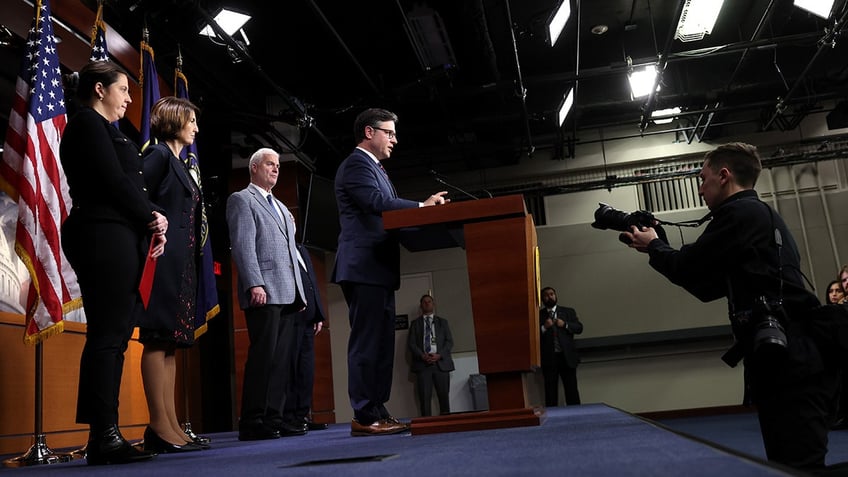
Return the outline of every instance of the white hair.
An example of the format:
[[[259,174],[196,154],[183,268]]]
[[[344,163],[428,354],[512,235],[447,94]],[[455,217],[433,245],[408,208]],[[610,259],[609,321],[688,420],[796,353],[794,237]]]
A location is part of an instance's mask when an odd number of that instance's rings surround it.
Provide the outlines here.
[[[251,156],[249,162],[249,168],[261,161],[264,157],[268,155],[272,155],[279,158],[279,153],[272,149],[271,148],[263,147],[254,152]]]

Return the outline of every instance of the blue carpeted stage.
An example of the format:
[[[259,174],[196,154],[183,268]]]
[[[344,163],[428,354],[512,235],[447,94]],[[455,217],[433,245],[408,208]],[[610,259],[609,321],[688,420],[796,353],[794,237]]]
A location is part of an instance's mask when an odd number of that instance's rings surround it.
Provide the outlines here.
[[[242,475],[331,476],[392,476],[415,477],[484,475],[488,477],[525,475],[626,476],[785,476],[790,474],[755,459],[734,454],[680,435],[632,415],[602,404],[593,404],[573,407],[548,409],[542,426],[411,436],[349,437],[349,424],[332,424],[328,430],[311,432],[305,436],[291,437],[268,441],[239,442],[236,433],[213,434],[213,448],[205,451],[160,456],[148,462],[119,466],[88,467],[83,460],[44,466],[0,470],[0,475],[20,474],[66,476],[70,475],[179,476],[201,475],[205,477]]]

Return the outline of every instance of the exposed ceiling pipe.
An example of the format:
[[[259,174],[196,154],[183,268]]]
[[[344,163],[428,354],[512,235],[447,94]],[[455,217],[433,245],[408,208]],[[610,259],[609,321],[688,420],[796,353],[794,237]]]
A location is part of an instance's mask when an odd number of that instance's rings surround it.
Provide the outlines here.
[[[581,7],[580,0],[576,0],[576,14],[577,18],[576,33],[577,31],[576,38],[575,69],[575,77],[579,79],[580,66],[580,59],[581,15]],[[572,109],[576,109],[578,90],[578,86],[579,80],[575,78],[574,85],[573,94]],[[578,123],[576,114],[573,114],[573,130],[572,137],[577,138]]]
[[[512,49],[516,68],[517,78],[518,94],[521,102],[523,119],[525,128],[525,133],[527,144],[527,156],[532,156],[535,150],[531,133],[529,121],[529,116],[526,101],[526,96],[527,92],[523,82],[514,27],[509,4],[509,0],[504,0],[505,8],[512,45]]]
[[[782,114],[785,109],[787,102],[799,88],[814,65],[826,48],[834,48],[836,39],[841,34],[846,22],[848,19],[848,8],[846,8],[839,19],[835,21],[832,28],[827,30],[824,36],[820,39],[818,48],[802,72],[796,79],[793,85],[783,98],[780,98],[778,102],[775,106],[774,111],[770,119],[763,125],[762,130],[764,131],[768,130],[772,123]]]
[[[349,48],[322,11],[313,0],[309,0],[308,2],[315,12],[330,31],[368,84],[375,93],[380,97],[382,97],[381,91],[380,91]]]
[[[656,90],[660,83],[668,62],[668,58],[674,39],[676,30],[676,26],[679,22],[685,2],[685,0],[680,0],[677,5],[676,10],[673,16],[672,26],[669,30],[663,50],[659,55],[657,63],[657,74],[655,78],[653,86],[650,91],[644,105],[639,127],[640,131],[644,131],[646,129],[655,105],[657,96]]]
[[[775,0],[770,0],[753,33],[750,39],[750,43],[758,40],[763,31],[766,24],[769,21],[774,10]],[[729,90],[741,68],[751,48],[745,48],[742,53],[730,77],[726,83],[725,91]],[[700,135],[697,134],[697,131],[688,138],[688,143],[691,144],[693,138],[698,135],[698,142],[701,142],[712,122],[714,116],[712,113],[707,120]],[[716,102],[714,107],[717,108],[721,106],[721,100]],[[701,118],[698,121],[700,124]]]
[[[396,4],[403,20],[404,28],[407,38],[417,59],[422,70],[426,72],[428,69],[422,53],[418,47],[417,47],[412,35],[412,32],[408,17],[401,4],[400,0],[396,0]]]
[[[702,59],[727,54],[733,54],[746,49],[763,49],[774,48],[786,44],[796,44],[811,40],[818,40],[821,36],[821,32],[809,32],[764,39],[753,41],[743,41],[707,48],[703,48],[667,54],[667,63]],[[553,82],[564,82],[590,78],[623,74],[628,70],[624,62],[603,67],[584,69],[579,73],[579,79],[573,72],[533,76],[526,78],[526,82],[531,85]],[[633,59],[633,65],[643,65],[656,63],[656,57]]]

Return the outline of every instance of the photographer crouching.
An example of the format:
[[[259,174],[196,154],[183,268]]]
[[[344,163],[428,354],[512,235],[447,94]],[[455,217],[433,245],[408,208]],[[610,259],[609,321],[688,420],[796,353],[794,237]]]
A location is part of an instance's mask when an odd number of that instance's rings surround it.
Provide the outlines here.
[[[722,359],[732,366],[742,360],[745,366],[746,402],[752,402],[756,407],[767,457],[772,461],[813,472],[825,470],[828,436],[828,409],[836,389],[836,364],[825,360],[806,330],[805,323],[820,301],[804,285],[797,246],[784,221],[773,209],[759,199],[754,187],[762,168],[756,147],[741,142],[721,145],[706,154],[700,174],[699,192],[710,210],[710,221],[703,233],[695,242],[674,250],[651,226],[633,225],[621,235],[629,247],[648,254],[650,265],[673,283],[680,286],[705,303],[726,296],[736,344]]]

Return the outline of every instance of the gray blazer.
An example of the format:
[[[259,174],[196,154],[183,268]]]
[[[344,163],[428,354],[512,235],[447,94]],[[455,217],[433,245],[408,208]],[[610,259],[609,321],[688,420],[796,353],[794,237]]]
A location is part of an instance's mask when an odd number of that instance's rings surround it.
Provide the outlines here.
[[[267,298],[267,304],[288,305],[305,296],[296,258],[295,226],[284,204],[274,198],[285,220],[281,222],[280,218],[257,188],[250,185],[243,190],[233,193],[227,201],[226,215],[228,224],[232,258],[238,271],[238,298],[241,309],[249,308],[250,288],[263,285]]]

